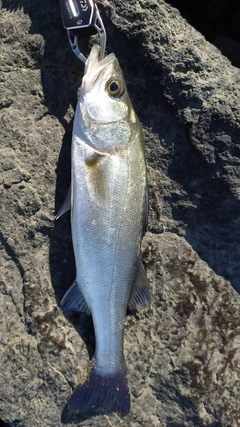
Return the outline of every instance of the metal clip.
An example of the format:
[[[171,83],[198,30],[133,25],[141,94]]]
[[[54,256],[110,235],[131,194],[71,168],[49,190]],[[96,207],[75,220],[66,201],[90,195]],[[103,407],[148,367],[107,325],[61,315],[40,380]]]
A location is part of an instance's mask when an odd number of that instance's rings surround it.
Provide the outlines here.
[[[80,50],[78,43],[78,36],[80,33],[80,29],[82,35],[90,35],[98,32],[100,39],[101,55],[102,59],[104,56],[106,44],[106,32],[98,9],[96,4],[94,0],[61,0],[61,9],[63,24],[67,30],[69,42],[73,52],[82,62],[86,63],[86,58]]]

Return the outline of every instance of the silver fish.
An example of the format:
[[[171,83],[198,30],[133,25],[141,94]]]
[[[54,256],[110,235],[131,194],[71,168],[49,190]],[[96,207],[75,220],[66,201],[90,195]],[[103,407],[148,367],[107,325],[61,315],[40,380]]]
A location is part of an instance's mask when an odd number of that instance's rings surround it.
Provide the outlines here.
[[[70,398],[68,404],[69,410],[82,413],[102,410],[112,412],[128,413],[130,409],[130,397],[126,375],[126,366],[123,354],[123,335],[127,304],[132,309],[147,306],[151,299],[147,280],[141,259],[140,248],[147,218],[147,196],[146,171],[143,136],[141,126],[129,98],[121,69],[115,55],[111,54],[100,60],[100,49],[98,45],[94,45],[87,60],[73,127],[72,152],[71,211],[72,238],[76,263],[76,279],[61,301],[61,311],[73,310],[86,312],[92,315],[95,333],[96,344],[95,355],[91,362],[91,368],[84,383],[77,387]],[[58,216],[68,210],[69,196]]]

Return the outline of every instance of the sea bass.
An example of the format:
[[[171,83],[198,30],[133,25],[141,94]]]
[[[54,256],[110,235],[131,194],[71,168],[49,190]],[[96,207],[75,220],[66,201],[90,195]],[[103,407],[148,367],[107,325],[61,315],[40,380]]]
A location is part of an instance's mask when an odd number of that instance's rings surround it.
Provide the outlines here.
[[[61,305],[62,311],[73,310],[86,312],[92,315],[95,333],[96,346],[90,369],[84,382],[76,388],[68,402],[69,410],[82,413],[100,411],[128,413],[130,409],[130,398],[126,375],[126,367],[123,354],[123,336],[127,305],[132,309],[148,305],[150,301],[149,287],[141,259],[140,249],[142,237],[145,231],[147,218],[147,196],[146,171],[143,136],[141,126],[129,98],[121,69],[115,55],[111,54],[100,60],[100,49],[98,45],[94,45],[87,60],[79,98],[74,119],[72,146],[71,216],[72,237],[76,264],[76,280],[63,298]],[[60,215],[66,210],[67,201]]]

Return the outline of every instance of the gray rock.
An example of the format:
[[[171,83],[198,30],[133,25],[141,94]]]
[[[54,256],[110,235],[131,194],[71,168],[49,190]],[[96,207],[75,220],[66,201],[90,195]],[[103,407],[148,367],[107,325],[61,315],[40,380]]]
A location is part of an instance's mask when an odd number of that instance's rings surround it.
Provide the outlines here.
[[[75,270],[68,214],[55,223],[54,216],[64,198],[70,182],[70,151],[72,123],[83,67],[71,51],[61,22],[59,2],[25,0],[2,0],[0,27],[2,41],[0,63],[1,106],[0,115],[0,193],[1,197],[0,220],[0,307],[0,349],[1,353],[0,376],[1,389],[0,396],[1,419],[13,427],[56,426],[76,424],[80,426],[137,426],[175,427],[226,426],[237,427],[240,423],[239,397],[240,377],[239,285],[240,231],[240,123],[239,94],[240,72],[180,16],[179,12],[162,1],[101,1],[100,8],[108,35],[107,51],[116,53],[122,66],[131,97],[144,128],[147,155],[150,198],[149,230],[143,241],[143,258],[152,287],[153,299],[151,307],[133,316],[127,316],[125,350],[132,401],[131,413],[123,419],[117,414],[78,418],[70,417],[65,408],[69,396],[82,377],[94,348],[94,338],[91,320],[83,314],[71,314],[64,316],[58,310],[59,301],[74,279]],[[88,50],[87,40],[83,40],[83,49]]]

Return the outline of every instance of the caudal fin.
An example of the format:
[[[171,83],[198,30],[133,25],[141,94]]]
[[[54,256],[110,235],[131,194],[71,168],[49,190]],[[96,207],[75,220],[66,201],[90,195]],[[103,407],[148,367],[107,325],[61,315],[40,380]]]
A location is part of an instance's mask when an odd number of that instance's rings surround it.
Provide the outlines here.
[[[95,412],[119,412],[124,415],[130,412],[130,397],[126,375],[126,370],[119,370],[116,374],[109,376],[105,376],[99,375],[94,367],[93,368],[87,380],[75,389],[68,402],[68,408],[70,412],[84,413]]]

